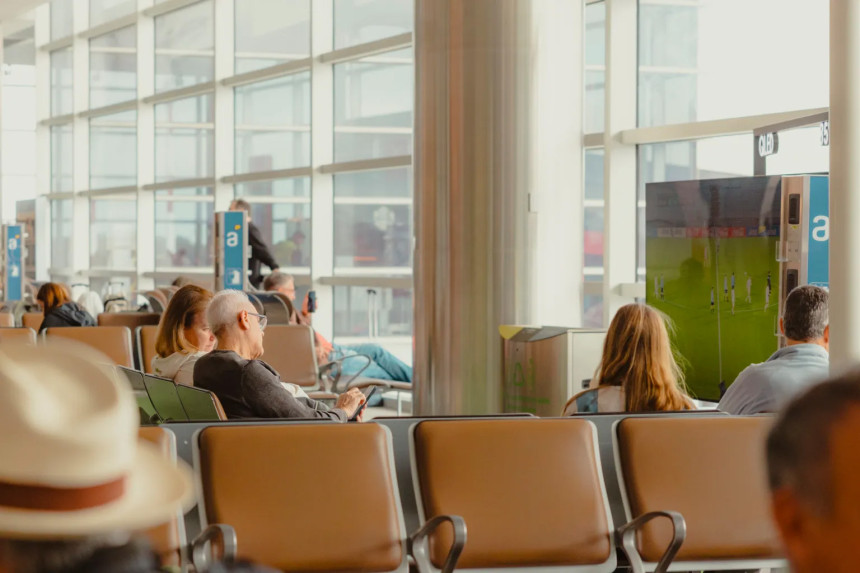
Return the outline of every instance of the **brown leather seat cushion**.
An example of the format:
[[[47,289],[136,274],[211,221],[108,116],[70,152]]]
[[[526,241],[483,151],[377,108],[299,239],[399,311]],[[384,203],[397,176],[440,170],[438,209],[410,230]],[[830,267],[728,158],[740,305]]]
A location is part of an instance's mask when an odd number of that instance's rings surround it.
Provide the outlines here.
[[[294,325],[271,325],[266,328],[266,333],[263,340],[264,353],[261,359],[277,371],[283,381],[292,383],[305,387],[313,387],[318,384],[316,358],[314,351],[314,341],[312,329],[308,326]]]
[[[421,422],[414,430],[415,457],[426,519],[442,514],[460,515],[465,519],[468,535],[467,542],[458,564],[461,568],[597,564],[605,562],[610,556],[610,536],[602,488],[597,466],[594,427],[588,420],[490,420]],[[437,567],[442,564],[450,543],[450,530],[445,526],[431,544],[432,558]]]
[[[200,435],[200,465],[208,523],[225,523],[233,526],[237,534],[239,556],[286,571],[391,571],[402,563],[401,526],[395,498],[396,490],[392,479],[389,438],[384,427],[372,424],[296,424],[291,425],[207,427]]]
[[[618,425],[618,442],[626,489],[633,517],[656,510],[673,510],[683,514],[687,525],[687,536],[675,561],[744,558],[781,558],[777,534],[771,522],[764,450],[766,434],[772,422],[770,417],[716,417],[712,418],[625,418]],[[657,519],[646,526],[640,538],[640,552],[647,561],[657,561],[671,539],[671,527],[666,519]]]
[[[15,327],[15,320],[14,315],[10,312],[0,312],[0,327],[7,327],[5,328]]]
[[[133,330],[139,326],[148,325],[158,325],[161,314],[156,313],[144,312],[117,312],[113,313],[100,313],[97,318],[99,326],[125,326]]]
[[[154,551],[160,556],[163,566],[181,566],[181,542],[177,519],[173,519],[164,524],[149,529],[144,532]],[[174,454],[172,446],[173,437],[168,431],[157,427],[140,427],[139,432],[139,437],[155,445],[166,459],[173,459]]]
[[[33,330],[38,332],[38,330],[42,323],[44,316],[42,312],[25,312],[21,318],[23,327],[32,328]]]
[[[36,333],[33,329],[27,328],[4,328],[0,328],[0,343],[5,342],[14,342],[36,344],[37,338]]]
[[[130,329],[124,326],[98,326],[94,327],[52,327],[45,330],[48,337],[61,337],[71,339],[88,345],[103,353],[116,364],[129,368],[134,368]]]

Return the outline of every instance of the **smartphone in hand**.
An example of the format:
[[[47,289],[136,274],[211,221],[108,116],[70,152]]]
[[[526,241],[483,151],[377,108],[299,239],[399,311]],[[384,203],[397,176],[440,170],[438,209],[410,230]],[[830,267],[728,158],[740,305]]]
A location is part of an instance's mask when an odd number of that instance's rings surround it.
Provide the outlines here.
[[[316,294],[314,290],[308,291],[308,300],[307,309],[308,313],[314,313],[316,309]]]
[[[364,410],[367,406],[370,399],[376,392],[378,390],[378,386],[371,386],[361,390],[365,394],[366,402],[361,404],[349,421],[356,421],[359,416]]]

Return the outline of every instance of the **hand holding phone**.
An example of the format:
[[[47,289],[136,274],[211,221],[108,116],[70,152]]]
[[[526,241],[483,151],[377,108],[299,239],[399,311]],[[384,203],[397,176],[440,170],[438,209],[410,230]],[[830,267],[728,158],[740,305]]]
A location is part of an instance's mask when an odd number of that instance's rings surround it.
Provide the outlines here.
[[[352,421],[356,421],[360,415],[364,410],[367,406],[370,399],[376,392],[379,388],[376,386],[371,386],[362,390],[365,396],[366,400],[363,404],[361,404],[354,414],[349,420]]]
[[[315,313],[317,305],[316,302],[316,294],[314,290],[310,290],[307,295],[307,313]]]

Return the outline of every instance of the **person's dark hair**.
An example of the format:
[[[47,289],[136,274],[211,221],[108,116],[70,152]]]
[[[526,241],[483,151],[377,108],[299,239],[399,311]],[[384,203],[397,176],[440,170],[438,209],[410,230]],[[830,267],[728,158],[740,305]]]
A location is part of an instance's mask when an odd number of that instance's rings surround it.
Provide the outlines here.
[[[41,286],[37,294],[37,300],[41,303],[45,317],[58,307],[70,301],[71,299],[68,289],[64,284],[49,282]]]
[[[783,319],[784,332],[787,339],[798,341],[812,341],[821,339],[824,335],[824,331],[829,323],[829,293],[825,288],[809,285],[803,285],[792,290],[786,298],[784,306]]]
[[[248,213],[250,213],[251,208],[249,203],[243,199],[235,199],[230,206],[234,210],[242,210]]]
[[[833,506],[833,500],[831,495],[830,446],[832,430],[849,408],[860,406],[860,371],[855,371],[812,387],[792,400],[782,411],[767,438],[766,452],[769,483],[771,490],[790,488],[799,497],[821,513],[829,512]]]
[[[284,285],[295,278],[292,275],[278,271],[274,271],[265,277],[263,284],[263,289],[266,291],[272,291]]]

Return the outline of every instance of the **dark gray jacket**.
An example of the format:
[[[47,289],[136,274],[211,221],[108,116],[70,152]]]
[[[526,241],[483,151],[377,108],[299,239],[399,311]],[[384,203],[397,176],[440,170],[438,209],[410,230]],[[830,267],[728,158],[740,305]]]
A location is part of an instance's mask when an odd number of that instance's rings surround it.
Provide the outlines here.
[[[330,409],[322,403],[308,398],[296,398],[282,386],[278,373],[262,360],[246,360],[233,351],[223,350],[215,350],[198,359],[194,367],[193,377],[195,386],[214,392],[219,399],[229,419],[254,418],[318,418],[346,422],[347,418],[346,412],[338,408]]]
[[[57,307],[45,316],[42,323],[39,328],[39,333],[50,327],[96,326],[96,320],[84,309],[74,302],[69,302]]]

